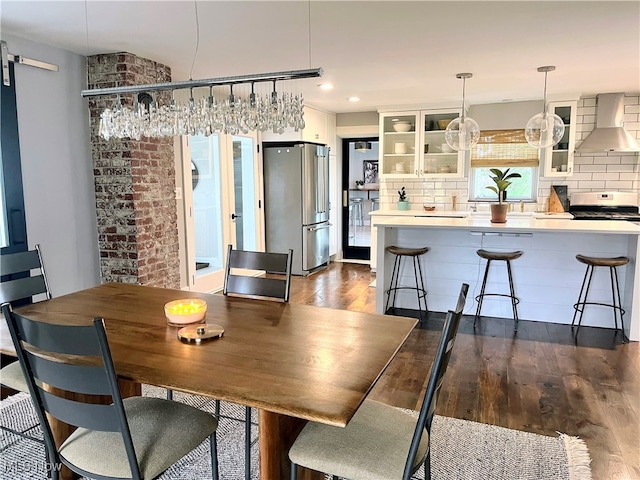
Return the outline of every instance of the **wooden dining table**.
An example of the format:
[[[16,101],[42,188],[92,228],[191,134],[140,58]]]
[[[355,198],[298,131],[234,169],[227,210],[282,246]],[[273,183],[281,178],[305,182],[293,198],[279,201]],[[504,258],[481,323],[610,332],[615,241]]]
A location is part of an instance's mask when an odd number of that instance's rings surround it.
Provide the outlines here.
[[[95,317],[103,317],[114,362],[124,396],[140,394],[142,384],[149,384],[253,407],[258,410],[260,467],[260,478],[264,480],[284,479],[289,477],[288,449],[307,420],[344,428],[417,323],[416,319],[212,294],[206,294],[120,283],[108,283],[20,308],[16,312],[33,319],[58,324],[87,324]],[[185,343],[177,338],[178,328],[168,325],[164,313],[165,303],[182,298],[200,298],[207,302],[206,322],[224,327],[223,337],[198,344]],[[2,352],[9,353],[12,349],[3,338]],[[56,434],[62,437],[68,434],[61,425]],[[301,472],[304,477],[315,478],[314,472]]]

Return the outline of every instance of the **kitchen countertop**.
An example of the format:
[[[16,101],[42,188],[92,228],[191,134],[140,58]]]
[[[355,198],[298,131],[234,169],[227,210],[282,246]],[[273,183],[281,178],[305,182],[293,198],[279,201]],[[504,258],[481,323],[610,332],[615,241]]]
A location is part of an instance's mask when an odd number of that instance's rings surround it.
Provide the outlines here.
[[[388,216],[429,218],[427,217],[453,217],[464,218],[468,217],[479,218],[485,218],[490,216],[490,211],[479,211],[475,212],[455,210],[443,210],[425,211],[422,209],[407,210],[387,209],[385,210],[376,210],[369,212],[369,216]],[[509,212],[506,217],[549,219],[565,219],[570,220],[574,217],[570,213],[536,212]]]
[[[578,221],[561,218],[538,217],[531,214],[527,215],[522,213],[518,215],[513,212],[508,214],[508,221],[504,224],[494,224],[490,222],[489,216],[476,213],[460,218],[455,218],[438,216],[420,217],[414,215],[419,211],[413,211],[412,214],[396,215],[390,218],[377,220],[375,226],[379,228],[386,227],[433,228],[443,228],[468,230],[476,228],[498,232],[537,231],[545,231],[575,233],[594,233],[636,235],[640,235],[640,226],[632,222],[607,220],[599,221],[582,220]]]

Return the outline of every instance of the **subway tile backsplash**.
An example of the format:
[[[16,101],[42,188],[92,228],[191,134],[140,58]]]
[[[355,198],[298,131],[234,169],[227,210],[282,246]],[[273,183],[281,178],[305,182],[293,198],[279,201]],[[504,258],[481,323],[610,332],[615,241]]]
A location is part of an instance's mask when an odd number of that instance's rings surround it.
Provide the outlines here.
[[[538,185],[538,204],[526,204],[525,209],[529,211],[537,209],[539,205],[547,202],[551,185],[567,185],[569,194],[577,192],[611,190],[635,191],[640,200],[640,159],[638,153],[574,153],[574,175],[564,178],[540,178]],[[452,209],[452,197],[456,195],[458,210],[465,210],[469,209],[468,196],[468,175],[463,178],[449,179],[407,179],[381,180],[380,189],[381,209],[393,209],[397,200],[397,190],[404,186],[407,192],[409,201],[417,208],[423,203],[435,204],[439,210]],[[596,122],[596,95],[581,98],[578,103],[577,115],[576,148],[580,145],[586,136],[594,129]],[[627,93],[625,97],[625,129],[640,142],[640,93]],[[482,204],[479,209],[489,209],[488,205]]]

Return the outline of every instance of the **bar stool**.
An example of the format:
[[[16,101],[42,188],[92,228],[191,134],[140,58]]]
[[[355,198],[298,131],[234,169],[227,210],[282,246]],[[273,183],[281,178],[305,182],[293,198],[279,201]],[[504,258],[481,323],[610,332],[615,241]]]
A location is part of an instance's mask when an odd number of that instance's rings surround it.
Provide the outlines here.
[[[388,246],[386,251],[396,256],[394,261],[394,265],[391,278],[390,287],[387,291],[387,299],[385,307],[385,314],[388,310],[391,301],[391,308],[395,308],[395,303],[398,290],[408,289],[416,291],[418,303],[419,320],[422,321],[422,317],[421,298],[424,303],[424,311],[426,316],[428,314],[427,295],[419,257],[429,251],[429,247],[413,248],[406,248],[395,246]],[[400,268],[401,259],[404,258],[412,258],[415,282],[415,287],[409,286],[399,286]],[[390,300],[393,294],[393,301]]]
[[[512,276],[511,265],[511,261],[520,257],[523,253],[522,251],[508,252],[492,252],[481,249],[477,251],[478,256],[487,260],[483,281],[480,294],[474,298],[478,303],[473,325],[475,329],[481,311],[483,300],[485,296],[501,296],[511,298],[514,322],[514,332],[517,332],[518,324],[518,320],[517,305],[520,300],[515,294]],[[510,294],[492,293],[485,293],[486,286],[490,265],[493,260],[506,262],[508,277]]]
[[[606,258],[598,257],[591,257],[579,254],[575,258],[580,262],[587,265],[578,300],[574,306],[574,313],[572,323],[572,330],[574,328],[577,313],[580,312],[577,327],[574,338],[577,342],[577,337],[582,321],[585,305],[599,305],[613,308],[614,315],[615,331],[621,331],[624,343],[628,342],[624,329],[623,316],[625,312],[621,305],[620,291],[619,287],[618,276],[616,267],[623,266],[629,262],[629,258],[625,257]],[[590,287],[593,274],[595,267],[609,267],[613,304],[608,304],[597,302],[588,302],[587,298]],[[618,328],[617,312],[620,311],[620,328]]]
[[[359,197],[355,197],[350,199],[350,203],[349,205],[352,218],[353,226],[360,225],[358,226],[363,226],[363,219],[364,221],[363,212],[363,199]]]
[[[371,211],[374,211],[379,209],[379,199],[377,198],[372,198],[371,201]]]

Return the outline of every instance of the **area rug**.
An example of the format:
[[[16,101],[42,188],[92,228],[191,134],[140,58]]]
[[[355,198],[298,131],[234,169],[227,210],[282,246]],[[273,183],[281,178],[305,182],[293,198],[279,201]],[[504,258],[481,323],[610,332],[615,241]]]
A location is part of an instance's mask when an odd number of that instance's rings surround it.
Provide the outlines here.
[[[555,438],[452,418],[435,416],[432,431],[432,479],[437,480],[476,480],[480,479],[511,480],[591,480],[590,460],[587,448],[582,440],[562,434]],[[42,480],[46,479],[44,447],[37,439],[43,438],[28,394],[21,393],[1,401],[0,412],[0,480]],[[240,480],[244,478],[244,408],[223,402],[218,433],[219,477],[224,480]],[[211,473],[208,441],[206,441],[163,474],[161,480],[198,480],[211,478]],[[174,399],[210,412],[214,411],[214,402],[209,399],[175,392]],[[259,475],[259,463],[257,443],[257,426],[253,425],[251,477],[257,479]],[[165,397],[165,389],[144,386],[143,395]],[[424,479],[424,471],[419,471],[415,478]],[[252,419],[254,424],[257,419],[254,411]],[[19,435],[6,429],[17,431]]]

